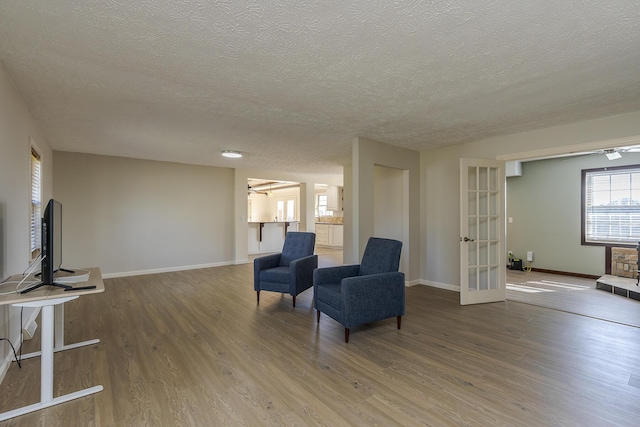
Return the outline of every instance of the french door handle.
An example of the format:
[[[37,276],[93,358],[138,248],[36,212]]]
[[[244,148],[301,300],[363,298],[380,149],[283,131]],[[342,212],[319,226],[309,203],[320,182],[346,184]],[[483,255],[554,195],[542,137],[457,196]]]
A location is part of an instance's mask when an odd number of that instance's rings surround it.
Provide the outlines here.
[[[468,242],[472,242],[476,240],[472,239],[471,239],[465,236],[464,238],[460,238],[461,241]]]

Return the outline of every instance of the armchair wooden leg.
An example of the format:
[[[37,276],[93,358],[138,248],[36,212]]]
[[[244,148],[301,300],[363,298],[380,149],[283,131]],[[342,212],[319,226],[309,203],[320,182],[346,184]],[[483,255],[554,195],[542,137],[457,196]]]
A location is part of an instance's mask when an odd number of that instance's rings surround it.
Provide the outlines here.
[[[257,297],[257,303],[259,306],[260,298],[260,291],[256,291]]]
[[[319,323],[320,319],[321,312],[319,311],[321,310],[317,310],[317,323]]]
[[[345,328],[345,343],[348,343],[349,341],[349,332],[350,332],[349,328]]]
[[[397,316],[397,328],[400,329],[401,329],[401,317],[403,316]]]
[[[295,309],[296,303],[296,296],[293,296],[293,306]]]

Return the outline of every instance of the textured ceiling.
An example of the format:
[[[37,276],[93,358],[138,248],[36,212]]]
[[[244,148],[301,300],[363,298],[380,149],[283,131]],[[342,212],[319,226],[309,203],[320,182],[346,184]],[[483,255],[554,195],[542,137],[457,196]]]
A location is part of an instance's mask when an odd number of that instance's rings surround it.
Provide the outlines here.
[[[221,166],[276,169],[300,172],[341,173],[340,165],[349,161],[353,137],[362,136],[417,150],[640,110],[640,5],[639,1],[543,0],[428,1],[234,0],[120,1],[0,0],[0,56],[53,149]],[[244,151],[245,157],[236,161],[221,158],[223,148]]]

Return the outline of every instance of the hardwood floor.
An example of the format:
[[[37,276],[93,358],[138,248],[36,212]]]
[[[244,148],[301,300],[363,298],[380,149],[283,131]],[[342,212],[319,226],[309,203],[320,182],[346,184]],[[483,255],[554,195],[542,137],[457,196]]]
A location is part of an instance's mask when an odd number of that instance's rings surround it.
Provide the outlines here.
[[[324,315],[316,326],[311,289],[298,296],[296,309],[291,308],[291,297],[263,291],[260,305],[256,305],[252,282],[252,264],[105,280],[106,293],[86,296],[65,305],[67,343],[99,337],[100,344],[55,354],[55,395],[102,383],[104,390],[98,394],[6,421],[3,426],[114,426],[315,425],[338,426],[356,425],[501,426],[636,426],[640,412],[640,329],[514,301],[461,307],[458,293],[418,285],[406,289],[407,311],[399,331],[394,318],[351,329],[350,343],[345,345],[342,326]],[[39,359],[25,360],[21,370],[14,362],[0,388],[0,412],[39,400]],[[25,352],[38,349],[38,339],[25,342]],[[322,254],[321,266],[337,262],[328,254]]]
[[[507,270],[507,300],[520,302],[591,317],[632,326],[640,327],[640,301],[638,301],[596,289],[596,280],[576,277],[534,272],[513,271]]]

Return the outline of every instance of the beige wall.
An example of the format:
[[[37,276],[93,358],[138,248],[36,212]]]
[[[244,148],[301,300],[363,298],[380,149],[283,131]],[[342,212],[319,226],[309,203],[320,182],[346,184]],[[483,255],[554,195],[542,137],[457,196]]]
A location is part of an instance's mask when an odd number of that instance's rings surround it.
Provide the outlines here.
[[[380,166],[374,166],[374,236],[379,237],[395,239],[400,241],[404,241],[404,229],[407,221],[403,196],[404,181],[403,176],[403,170]],[[408,262],[405,251],[403,250],[400,267],[400,271],[407,271],[408,267]]]
[[[63,204],[63,267],[99,266],[106,277],[221,265],[233,263],[234,252],[233,217],[233,169],[63,152],[54,152],[54,197]]]
[[[403,237],[403,259],[406,265],[405,276],[409,283],[419,280],[420,244],[420,158],[418,152],[363,138],[356,138],[353,143],[352,165],[349,169],[352,175],[351,180],[345,179],[345,200],[348,196],[352,199],[350,203],[345,203],[345,212],[344,257],[346,263],[359,263],[369,237],[375,236],[376,230],[375,220],[376,214],[375,202],[376,180],[374,171],[377,165],[402,171],[403,176],[402,193],[402,207]]]
[[[421,165],[423,190],[422,217],[424,222],[421,226],[423,243],[421,270],[421,276],[423,283],[451,289],[459,289],[460,282],[459,269],[459,217],[460,213],[459,190],[459,170],[460,158],[483,158],[487,159],[506,158],[515,159],[527,155],[577,150],[589,146],[595,146],[601,141],[610,146],[615,145],[617,141],[627,143],[635,140],[640,134],[640,112],[594,120],[490,139],[421,152]]]
[[[30,184],[30,145],[32,140],[42,158],[43,200],[46,202],[52,195],[52,155],[48,144],[21,96],[13,85],[6,71],[0,63],[0,281],[14,274],[22,273],[29,265],[30,250],[29,246]],[[0,337],[9,338],[15,345],[19,345],[20,323],[20,309],[0,305]],[[0,346],[0,380],[4,375],[13,357],[10,347],[6,341],[1,341]],[[25,323],[38,312],[26,309],[23,318]],[[0,292],[11,290],[8,286],[0,287]]]

